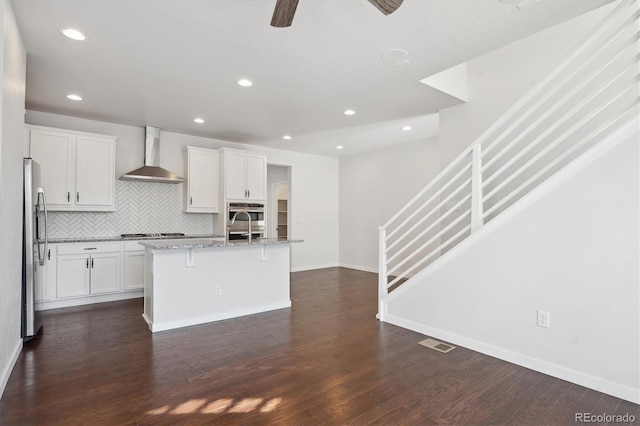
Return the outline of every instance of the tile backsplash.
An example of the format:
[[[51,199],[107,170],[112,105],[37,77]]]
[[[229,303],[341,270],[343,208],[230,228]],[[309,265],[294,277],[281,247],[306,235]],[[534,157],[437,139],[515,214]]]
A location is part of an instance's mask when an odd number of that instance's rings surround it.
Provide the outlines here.
[[[184,184],[153,183],[115,180],[115,212],[49,212],[49,238],[95,237],[107,237],[114,236],[124,233],[140,233],[181,232],[187,234],[208,234],[213,233],[213,214],[187,214],[182,212],[183,194]]]

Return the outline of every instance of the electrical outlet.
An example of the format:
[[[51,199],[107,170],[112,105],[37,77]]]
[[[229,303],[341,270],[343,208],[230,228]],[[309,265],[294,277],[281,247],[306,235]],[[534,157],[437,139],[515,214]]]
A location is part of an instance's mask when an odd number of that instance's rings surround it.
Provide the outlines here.
[[[221,285],[216,285],[215,288],[215,295],[222,295],[222,289]]]
[[[550,313],[546,311],[538,310],[537,313],[537,326],[547,328],[551,327],[550,326]]]

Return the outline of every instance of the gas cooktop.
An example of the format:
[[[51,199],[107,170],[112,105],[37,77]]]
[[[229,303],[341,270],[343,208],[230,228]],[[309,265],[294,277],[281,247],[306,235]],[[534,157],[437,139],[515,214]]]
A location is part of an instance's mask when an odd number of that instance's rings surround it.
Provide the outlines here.
[[[130,234],[121,234],[122,238],[132,239],[145,238],[162,238],[181,237],[185,235],[184,233],[132,233]]]

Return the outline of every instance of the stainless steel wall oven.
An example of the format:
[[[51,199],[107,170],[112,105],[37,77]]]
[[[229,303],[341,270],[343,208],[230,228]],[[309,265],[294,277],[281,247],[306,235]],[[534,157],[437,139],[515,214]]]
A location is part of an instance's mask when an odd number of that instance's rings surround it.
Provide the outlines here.
[[[233,203],[231,202],[227,204],[226,215],[226,235],[228,240],[248,239],[249,235],[249,219],[251,223],[251,232],[252,238],[264,238],[266,233],[265,208],[264,204],[258,203]]]

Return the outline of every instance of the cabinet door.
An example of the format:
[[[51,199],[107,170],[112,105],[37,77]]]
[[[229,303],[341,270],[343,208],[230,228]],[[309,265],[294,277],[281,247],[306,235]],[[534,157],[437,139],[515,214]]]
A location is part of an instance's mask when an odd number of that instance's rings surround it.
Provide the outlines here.
[[[247,198],[246,191],[246,154],[229,151],[225,151],[224,156],[225,198],[228,199],[243,200]]]
[[[48,269],[48,264],[46,263],[43,265],[38,265],[35,269],[35,276],[34,274],[35,282],[34,301],[36,310],[42,310],[42,303],[46,298],[46,288]]]
[[[188,152],[188,177],[187,181],[188,195],[187,205],[185,211],[190,212],[213,213],[218,213],[218,155],[217,151],[211,150],[190,150]]]
[[[248,154],[247,157],[247,183],[248,197],[252,200],[266,200],[266,176],[267,168],[266,159],[264,156]]]
[[[46,274],[46,283],[44,291],[44,300],[55,300],[57,291],[56,289],[57,277],[57,245],[53,244],[49,246],[47,255]]]
[[[119,259],[120,253],[92,254],[90,261],[91,278],[90,281],[90,293],[93,294],[115,292],[120,291],[119,276]]]
[[[114,205],[114,182],[115,178],[114,163],[114,154],[115,141],[111,138],[90,137],[81,135],[77,138],[76,187],[75,201],[77,206],[85,206],[108,207]]]
[[[56,298],[56,260],[55,256],[56,250],[55,246],[49,245],[46,256],[47,260],[45,264],[38,267],[36,274],[36,286],[35,301],[40,302],[50,300]]]
[[[124,258],[124,290],[135,290],[144,288],[144,276],[145,252],[143,251],[137,252],[125,253]]]
[[[83,296],[89,294],[89,278],[90,274],[89,263],[90,257],[86,255],[68,255],[60,256],[57,257],[57,271],[56,290],[57,298],[61,298]]]
[[[31,157],[41,165],[41,179],[46,193],[48,205],[51,210],[55,210],[57,206],[70,206],[75,192],[74,184],[75,154],[74,150],[76,135],[60,132],[62,131],[33,129],[30,133],[30,149]]]

